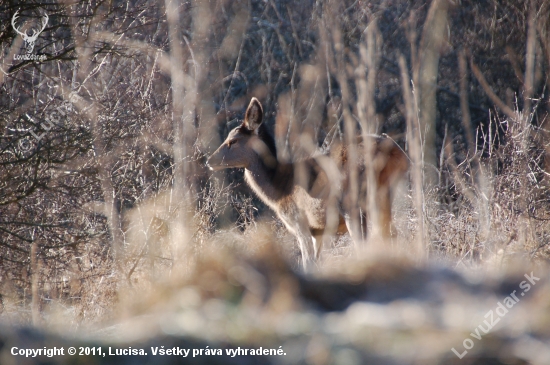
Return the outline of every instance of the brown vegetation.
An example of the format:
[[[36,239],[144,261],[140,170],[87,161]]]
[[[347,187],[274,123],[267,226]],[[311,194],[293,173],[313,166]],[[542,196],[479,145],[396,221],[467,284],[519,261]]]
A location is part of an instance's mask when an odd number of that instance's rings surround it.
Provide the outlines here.
[[[89,0],[43,2],[6,0],[0,4],[0,318],[5,323],[34,325],[66,333],[79,329],[101,328],[126,321],[128,332],[112,330],[124,338],[139,325],[148,334],[168,333],[178,337],[196,336],[208,344],[287,347],[294,363],[320,364],[387,363],[449,363],[452,353],[499,297],[508,295],[526,271],[544,274],[550,252],[548,134],[550,63],[550,4],[545,0],[323,1],[256,0],[172,1],[135,0],[130,2]],[[295,273],[300,257],[293,239],[243,182],[243,171],[209,173],[204,162],[231,129],[239,124],[251,96],[262,100],[266,124],[275,138],[280,159],[294,162],[338,143],[347,145],[352,167],[363,157],[356,135],[386,134],[401,144],[411,159],[410,176],[395,197],[393,218],[397,235],[383,246],[375,238],[354,247],[346,236],[325,246],[319,269],[307,278]],[[550,354],[531,350],[550,338],[547,328],[548,284],[543,279],[535,294],[513,308],[502,331],[483,338],[463,361],[547,364]],[[357,169],[351,169],[349,190],[355,205],[353,230],[360,231],[362,205],[371,218],[369,233],[380,228],[374,191],[367,191],[367,202],[359,202],[360,188]],[[49,21],[30,51],[10,22],[17,11],[19,31],[40,29],[47,13]],[[42,62],[18,57],[30,54],[46,56]],[[8,357],[0,347],[0,363],[15,363]],[[376,172],[367,168],[365,181],[373,181]],[[442,263],[463,273],[431,267]]]

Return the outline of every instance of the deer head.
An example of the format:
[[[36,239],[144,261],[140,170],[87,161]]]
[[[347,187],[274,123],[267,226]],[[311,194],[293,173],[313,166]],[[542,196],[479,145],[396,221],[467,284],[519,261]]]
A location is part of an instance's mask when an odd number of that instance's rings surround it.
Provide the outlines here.
[[[242,124],[231,131],[226,139],[218,149],[208,159],[207,164],[211,170],[218,170],[228,168],[247,168],[255,161],[261,158],[265,164],[270,165],[275,163],[274,157],[268,146],[269,142],[265,141],[265,131],[262,130],[263,112],[262,105],[256,98],[252,98],[250,103],[246,111]]]
[[[16,25],[16,21],[18,17],[19,10],[17,10],[12,18],[11,24],[15,31],[20,35],[21,35],[25,43],[25,47],[28,54],[32,53],[34,48],[35,42],[40,34],[45,28],[48,22],[49,18],[47,14],[45,14],[41,29],[39,30],[31,27],[32,35],[27,34],[27,31],[23,32],[18,29]]]

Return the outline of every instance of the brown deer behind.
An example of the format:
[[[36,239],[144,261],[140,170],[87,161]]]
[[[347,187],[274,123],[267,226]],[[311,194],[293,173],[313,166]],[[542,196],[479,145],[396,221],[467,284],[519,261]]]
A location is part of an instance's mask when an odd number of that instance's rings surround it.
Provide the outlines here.
[[[261,103],[253,97],[246,111],[244,120],[240,126],[232,130],[224,142],[208,159],[207,164],[213,171],[228,168],[244,168],[246,181],[259,198],[275,211],[290,232],[296,236],[301,250],[303,266],[306,270],[310,261],[319,258],[323,242],[323,237],[351,232],[350,206],[357,203],[347,193],[348,152],[344,145],[333,146],[329,154],[310,158],[292,163],[278,160],[275,141],[263,123],[263,111]],[[371,145],[375,148],[371,161],[377,182],[376,197],[383,236],[390,236],[391,214],[391,201],[393,187],[408,169],[408,158],[400,148],[389,138],[373,138]],[[334,178],[326,172],[331,163],[343,177],[341,184],[333,184]],[[366,181],[366,161],[360,161],[358,165],[360,181]],[[366,183],[361,183],[358,200],[366,202]],[[327,214],[330,208],[335,206],[337,214]],[[365,213],[360,218],[365,221]]]

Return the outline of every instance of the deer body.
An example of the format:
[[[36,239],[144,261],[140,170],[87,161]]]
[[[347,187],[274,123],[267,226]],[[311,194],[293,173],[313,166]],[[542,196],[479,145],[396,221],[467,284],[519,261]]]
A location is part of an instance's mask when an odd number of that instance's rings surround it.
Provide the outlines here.
[[[327,156],[314,157],[292,163],[278,160],[274,140],[262,123],[263,111],[259,101],[253,97],[247,110],[242,125],[231,131],[227,138],[206,162],[212,170],[228,168],[244,168],[246,182],[264,203],[274,210],[290,232],[296,236],[300,247],[304,269],[311,260],[319,258],[324,237],[350,232],[348,208],[350,202],[345,190],[333,183],[335,178],[330,179],[325,168],[321,167],[321,158],[325,158],[342,173],[342,186],[346,187],[347,150],[339,145]],[[391,190],[389,185],[393,183],[403,174],[407,167],[407,159],[403,152],[392,143],[390,147],[383,148],[379,143],[375,144],[377,149],[375,154],[385,158],[377,169],[379,187],[377,191],[379,204],[385,211],[380,213],[386,226],[388,236],[391,219]],[[336,207],[336,214],[326,214],[331,207]],[[389,165],[388,161],[397,162]]]

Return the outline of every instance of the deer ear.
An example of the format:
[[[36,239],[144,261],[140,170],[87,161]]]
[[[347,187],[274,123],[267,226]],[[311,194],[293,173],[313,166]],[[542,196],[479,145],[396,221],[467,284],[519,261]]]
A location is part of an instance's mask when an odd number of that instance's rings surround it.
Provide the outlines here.
[[[243,125],[250,131],[256,131],[261,124],[263,119],[263,109],[261,104],[258,99],[257,100],[254,96],[251,100],[249,105],[246,111],[244,120]]]

